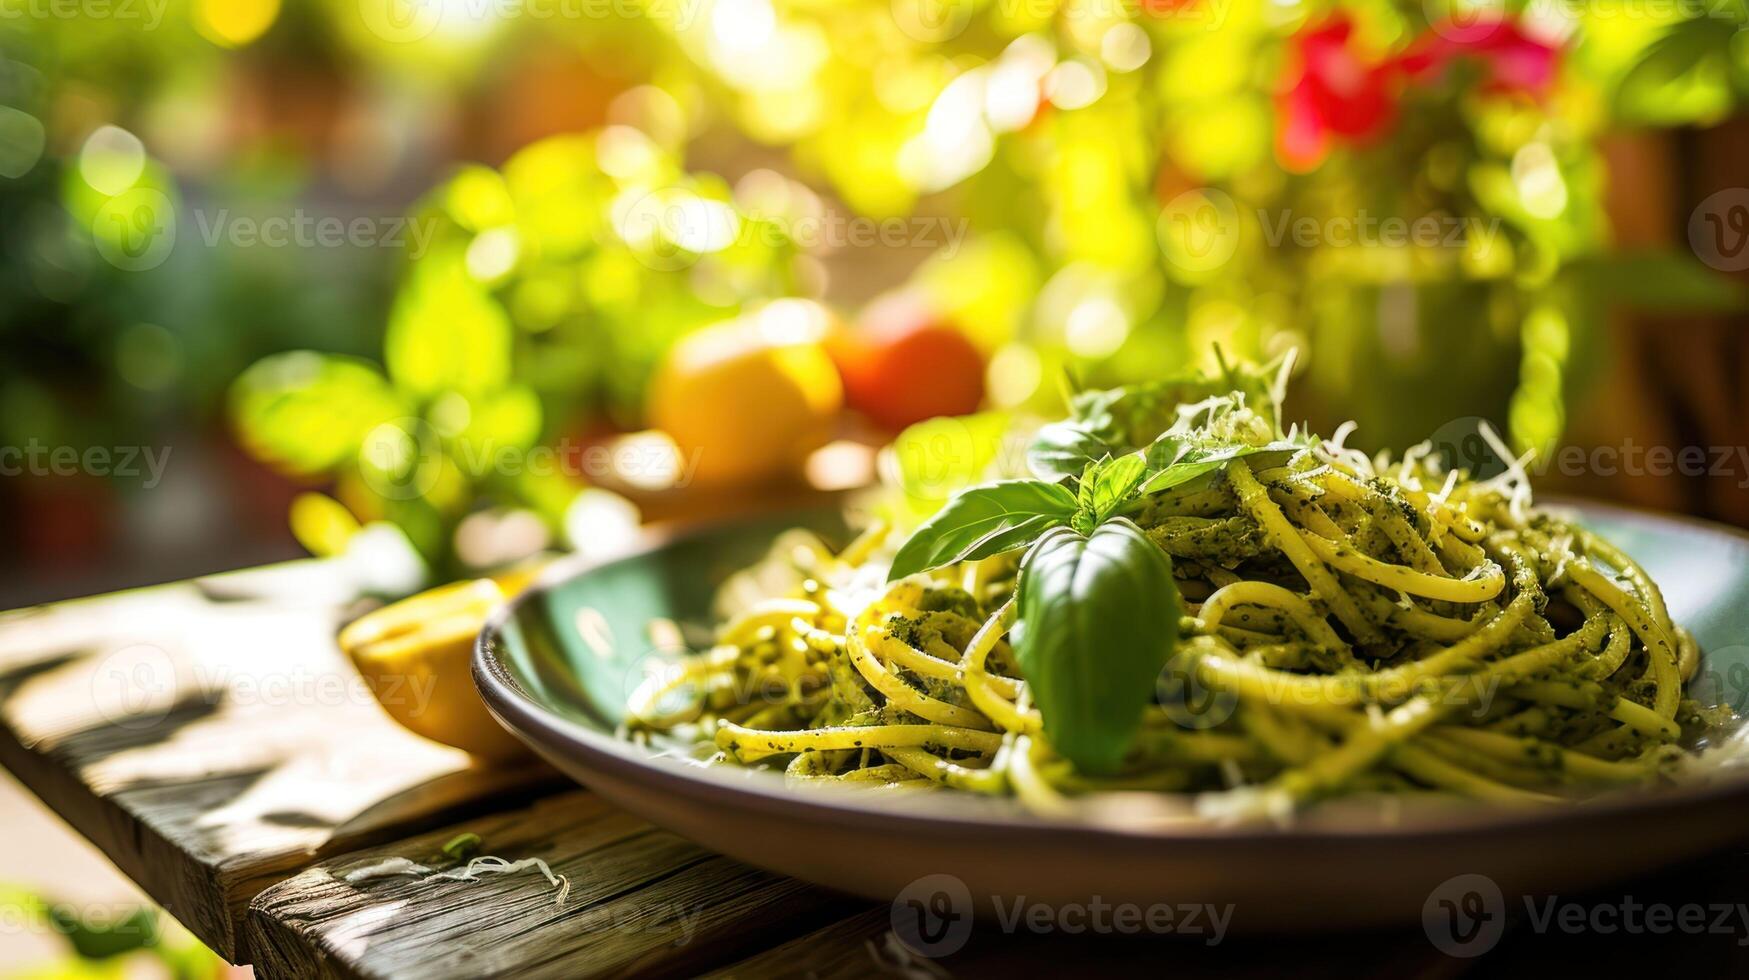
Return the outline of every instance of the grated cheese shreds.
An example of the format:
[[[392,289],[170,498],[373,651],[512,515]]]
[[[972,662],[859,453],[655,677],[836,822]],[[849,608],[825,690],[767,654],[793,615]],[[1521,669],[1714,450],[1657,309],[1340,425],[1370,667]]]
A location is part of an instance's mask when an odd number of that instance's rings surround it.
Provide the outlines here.
[[[447,880],[472,882],[478,880],[479,874],[509,874],[531,869],[538,870],[558,892],[555,904],[562,906],[569,894],[570,886],[567,876],[555,874],[545,860],[534,858],[513,861],[497,856],[483,856],[471,859],[465,867],[440,871],[403,857],[390,857],[349,870],[342,875],[342,879],[350,884],[390,877],[403,876],[419,877],[424,882]]]
[[[1484,486],[1496,486],[1507,496],[1509,514],[1522,527],[1529,519],[1529,509],[1532,503],[1530,480],[1524,464],[1534,458],[1534,450],[1529,450],[1521,457],[1516,457],[1495,429],[1484,420],[1478,427],[1479,433],[1494,452],[1507,462],[1507,471],[1487,481],[1483,481]]]

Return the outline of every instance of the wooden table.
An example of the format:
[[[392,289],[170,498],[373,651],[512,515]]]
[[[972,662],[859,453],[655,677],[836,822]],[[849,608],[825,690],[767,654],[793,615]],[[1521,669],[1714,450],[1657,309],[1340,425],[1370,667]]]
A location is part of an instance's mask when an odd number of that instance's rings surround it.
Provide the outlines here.
[[[890,930],[891,909],[738,864],[616,809],[538,764],[489,768],[400,730],[378,709],[333,644],[336,628],[359,604],[343,566],[308,562],[0,615],[0,761],[209,946],[234,963],[253,963],[260,976],[408,977],[779,976],[1045,976],[1096,963],[1111,971],[1208,976],[1295,971],[1314,975],[1453,976],[1485,964],[1488,970],[1661,967],[1670,957],[1720,973],[1749,969],[1749,913],[1731,935],[1576,936],[1541,933],[1518,916],[1495,952],[1471,961],[1438,954],[1419,929],[1365,936],[1231,937],[1212,947],[1197,939],[1004,933],[983,924],[955,954],[933,961],[909,951]],[[358,874],[396,857],[424,862],[463,831],[479,835],[485,852],[512,860],[539,858],[570,883],[565,903],[537,870],[458,881]],[[1585,902],[1735,902],[1749,900],[1749,855],[1732,854]]]

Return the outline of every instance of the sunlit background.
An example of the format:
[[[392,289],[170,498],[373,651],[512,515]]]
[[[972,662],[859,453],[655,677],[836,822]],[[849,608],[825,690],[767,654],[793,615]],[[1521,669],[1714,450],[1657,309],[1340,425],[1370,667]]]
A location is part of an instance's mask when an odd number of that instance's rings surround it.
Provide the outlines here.
[[[614,545],[641,520],[696,517],[869,482],[896,457],[877,450],[913,424],[897,468],[940,487],[991,462],[1012,420],[1058,412],[1068,387],[1120,383],[1210,364],[1300,351],[1291,407],[1323,431],[1354,418],[1353,446],[1400,449],[1428,437],[1463,454],[1483,418],[1540,461],[1544,486],[1749,524],[1748,414],[1742,285],[1749,262],[1749,130],[1739,113],[1749,82],[1749,12],[1743,3],[1178,0],[0,0],[0,448],[1,608],[285,558],[374,548],[404,555],[405,585],[505,565],[536,552]],[[1634,446],[1707,449],[1706,477],[1667,464],[1550,466],[1563,446],[1632,456]],[[165,942],[158,969],[198,976],[213,964]]]

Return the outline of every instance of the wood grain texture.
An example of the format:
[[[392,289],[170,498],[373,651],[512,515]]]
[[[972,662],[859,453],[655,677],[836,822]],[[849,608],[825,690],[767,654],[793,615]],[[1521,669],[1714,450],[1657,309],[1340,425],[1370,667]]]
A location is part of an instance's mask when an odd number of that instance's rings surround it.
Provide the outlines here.
[[[356,595],[346,576],[324,563],[306,562],[0,615],[0,762],[205,942],[232,962],[248,962],[239,927],[249,898],[318,858],[430,827],[491,800],[554,782],[554,774],[538,764],[478,769],[465,754],[413,736],[387,718],[335,646],[333,638]]]
[[[855,980],[877,973],[904,976],[904,969],[898,969],[889,938],[891,912],[882,905],[796,937],[771,949],[706,975],[709,980],[764,980],[775,977],[804,977],[810,980]],[[920,976],[928,976],[927,969],[913,965],[912,970]]]
[[[264,891],[251,906],[247,929],[259,977],[421,978],[484,977],[555,978],[689,976],[742,959],[844,916],[858,907],[856,901],[733,862],[612,808],[587,792],[575,791],[541,801],[529,807],[467,821],[420,837],[324,862]],[[469,881],[431,880],[409,875],[356,878],[357,873],[397,856],[419,861],[463,831],[481,835],[485,852],[514,861],[538,857],[570,882],[562,907],[551,884],[534,869]]]
[[[1313,980],[1353,980],[1357,977],[1415,977],[1421,980],[1440,980],[1464,974],[1470,962],[1442,955],[1418,929],[1368,933],[1282,937],[1189,935],[1096,933],[1091,931],[1037,930],[1023,925],[1004,926],[1001,916],[986,911],[962,946],[927,957],[906,947],[891,928],[891,908],[883,905],[828,925],[706,975],[711,980],[769,980],[780,977],[813,980],[856,980],[877,975],[922,980],[989,977],[1052,980],[1065,976],[1153,976],[1169,971],[1173,977],[1214,980],[1292,975]],[[1354,958],[1357,947],[1365,947],[1364,966]]]

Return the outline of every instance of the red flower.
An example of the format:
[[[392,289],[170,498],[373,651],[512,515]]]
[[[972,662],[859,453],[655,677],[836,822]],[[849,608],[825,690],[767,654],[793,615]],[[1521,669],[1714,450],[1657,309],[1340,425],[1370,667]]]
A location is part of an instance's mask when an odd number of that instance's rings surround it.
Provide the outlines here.
[[[1339,12],[1323,22],[1300,32],[1293,40],[1288,71],[1276,97],[1278,115],[1277,152],[1290,170],[1305,172],[1319,165],[1335,143],[1360,145],[1382,136],[1396,118],[1399,94],[1406,84],[1431,84],[1456,60],[1473,59],[1484,67],[1486,88],[1544,97],[1554,80],[1559,47],[1527,35],[1516,21],[1494,18],[1472,22],[1442,21],[1414,41],[1401,56],[1368,62],[1350,44],[1354,24],[1347,14]]]
[[[1455,60],[1469,58],[1480,62],[1486,73],[1486,86],[1492,90],[1524,93],[1539,98],[1545,96],[1554,79],[1559,51],[1558,46],[1527,35],[1518,22],[1502,19],[1489,19],[1468,23],[1447,21],[1436,24],[1412,45],[1398,62],[1407,77],[1418,82],[1431,81]]]
[[[1276,98],[1281,125],[1278,134],[1278,153],[1291,170],[1309,170],[1324,158],[1335,137],[1349,143],[1362,143],[1383,134],[1396,115],[1393,62],[1366,63],[1348,44],[1354,25],[1347,15],[1339,13],[1320,25],[1297,34],[1286,81]]]

